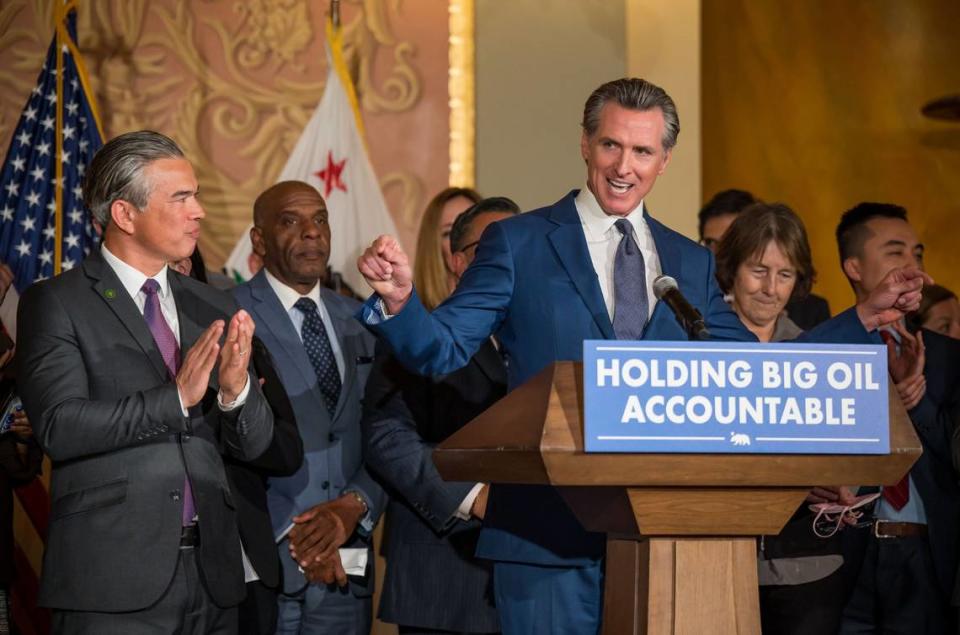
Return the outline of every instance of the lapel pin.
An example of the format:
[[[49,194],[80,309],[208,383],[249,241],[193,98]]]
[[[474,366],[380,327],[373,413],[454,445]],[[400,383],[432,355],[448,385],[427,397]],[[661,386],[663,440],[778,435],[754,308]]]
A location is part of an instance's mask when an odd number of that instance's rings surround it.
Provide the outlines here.
[[[113,288],[109,288],[104,290],[103,294],[105,298],[110,299],[114,299],[116,296],[116,292]]]

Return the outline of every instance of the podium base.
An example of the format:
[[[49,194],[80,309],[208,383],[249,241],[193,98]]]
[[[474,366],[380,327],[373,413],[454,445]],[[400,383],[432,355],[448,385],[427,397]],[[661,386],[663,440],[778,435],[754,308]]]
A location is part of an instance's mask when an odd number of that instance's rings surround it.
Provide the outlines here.
[[[607,542],[603,622],[603,635],[701,635],[710,633],[745,635],[761,635],[755,538],[654,538],[637,540],[610,537]]]

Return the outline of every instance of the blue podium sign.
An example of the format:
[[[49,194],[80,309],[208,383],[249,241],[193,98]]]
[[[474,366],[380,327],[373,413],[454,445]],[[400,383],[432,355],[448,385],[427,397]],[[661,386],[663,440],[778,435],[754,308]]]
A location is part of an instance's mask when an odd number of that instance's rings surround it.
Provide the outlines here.
[[[793,344],[696,342],[640,342],[602,340],[584,342],[584,431],[586,452],[849,454],[889,454],[887,368],[886,347],[877,345]]]

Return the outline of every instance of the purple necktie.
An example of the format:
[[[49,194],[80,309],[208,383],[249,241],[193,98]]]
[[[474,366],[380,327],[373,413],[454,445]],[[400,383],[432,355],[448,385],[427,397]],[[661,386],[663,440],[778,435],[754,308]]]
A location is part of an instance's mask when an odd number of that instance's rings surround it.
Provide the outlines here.
[[[159,289],[159,282],[149,277],[144,283],[141,289],[145,296],[143,316],[159,349],[171,379],[175,379],[180,363],[180,350],[175,336],[162,314],[158,293]],[[189,477],[185,475],[184,482],[184,501],[182,511],[182,522],[184,526],[193,524],[196,513],[196,509]]]

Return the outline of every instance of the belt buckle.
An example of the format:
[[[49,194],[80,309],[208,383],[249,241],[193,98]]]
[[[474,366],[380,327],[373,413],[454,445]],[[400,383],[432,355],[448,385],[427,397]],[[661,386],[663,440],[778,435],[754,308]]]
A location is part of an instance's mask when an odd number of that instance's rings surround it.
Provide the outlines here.
[[[874,536],[878,539],[887,539],[894,538],[897,536],[881,533],[880,528],[881,524],[887,524],[887,522],[882,520],[878,520],[874,522],[873,528],[873,532]]]

